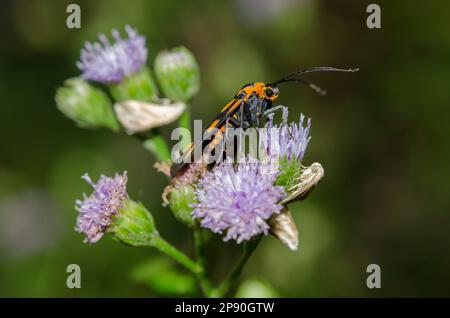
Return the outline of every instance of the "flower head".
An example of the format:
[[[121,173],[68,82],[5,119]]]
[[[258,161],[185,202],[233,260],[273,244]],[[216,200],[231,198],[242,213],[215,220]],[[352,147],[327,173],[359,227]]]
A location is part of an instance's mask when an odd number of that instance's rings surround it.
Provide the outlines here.
[[[86,173],[82,178],[88,182],[95,190],[89,197],[84,194],[84,200],[76,200],[76,208],[79,213],[77,220],[77,225],[75,229],[86,236],[85,242],[95,243],[101,238],[106,230],[112,222],[112,218],[118,211],[121,207],[124,200],[128,198],[126,188],[127,178],[126,172],[121,175],[117,174],[113,177],[101,176],[97,183],[94,183]]]
[[[161,89],[165,96],[175,101],[181,101],[188,102],[199,91],[200,85],[200,73],[198,64],[193,54],[186,47],[179,47],[159,53],[155,60],[155,74],[159,82]]]
[[[227,232],[224,241],[234,239],[239,243],[261,233],[267,234],[269,229],[267,221],[273,214],[281,212],[282,205],[278,203],[285,195],[284,189],[280,186],[273,186],[278,174],[272,172],[268,166],[249,156],[235,166],[230,160],[217,166],[211,171],[206,173],[200,180],[195,192],[198,203],[192,205],[194,209],[192,213],[193,217],[201,219],[201,226],[209,229],[216,233]]]
[[[115,43],[111,44],[105,34],[100,34],[99,37],[100,42],[86,43],[85,48],[81,50],[81,55],[80,60],[77,64],[78,68],[83,72],[82,76],[84,79],[106,83],[120,83],[124,77],[138,72],[146,62],[147,58],[147,50],[145,37],[138,34],[136,30],[127,25],[125,28],[128,38],[122,39],[118,30],[114,29],[112,31]]]
[[[274,125],[273,121],[274,113],[270,114],[266,127],[267,128],[267,132],[263,138],[262,142],[266,147],[266,152],[270,158],[275,159],[297,160],[300,161],[302,160],[310,139],[309,133],[311,125],[311,121],[309,117],[305,128],[304,125],[305,116],[301,113],[299,123],[294,122],[288,123],[288,107],[283,107],[282,123],[279,125]]]

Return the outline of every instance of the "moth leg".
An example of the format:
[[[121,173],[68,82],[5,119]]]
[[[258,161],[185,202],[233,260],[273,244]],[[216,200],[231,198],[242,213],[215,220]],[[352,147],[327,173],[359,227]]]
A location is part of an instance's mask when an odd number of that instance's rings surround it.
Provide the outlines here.
[[[266,117],[270,114],[279,110],[280,109],[281,109],[285,106],[279,105],[277,106],[276,106],[267,110],[263,113],[263,116],[267,116]]]

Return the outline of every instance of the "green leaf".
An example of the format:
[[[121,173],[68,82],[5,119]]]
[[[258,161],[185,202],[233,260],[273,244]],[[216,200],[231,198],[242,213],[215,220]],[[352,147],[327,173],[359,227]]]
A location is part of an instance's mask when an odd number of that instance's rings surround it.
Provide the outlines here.
[[[158,161],[163,162],[171,161],[171,156],[170,151],[165,140],[159,133],[157,129],[153,129],[153,135],[143,142],[143,147],[155,155]]]
[[[191,296],[197,294],[196,282],[194,277],[188,274],[178,271],[170,260],[160,257],[155,257],[136,266],[130,273],[133,280],[144,284],[157,293],[162,295],[185,296]]]
[[[267,282],[260,279],[253,278],[243,282],[238,289],[236,293],[235,297],[240,298],[275,298],[280,297],[279,293]]]

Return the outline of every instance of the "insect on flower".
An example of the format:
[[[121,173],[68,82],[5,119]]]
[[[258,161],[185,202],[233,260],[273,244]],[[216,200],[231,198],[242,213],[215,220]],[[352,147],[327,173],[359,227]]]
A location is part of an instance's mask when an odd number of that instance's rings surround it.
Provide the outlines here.
[[[166,196],[176,184],[186,185],[196,181],[206,170],[208,163],[207,155],[212,153],[217,146],[223,142],[226,128],[239,128],[246,129],[252,127],[259,127],[263,118],[281,108],[281,106],[273,107],[273,103],[279,96],[280,91],[278,87],[281,83],[294,82],[306,85],[321,95],[325,95],[326,91],[322,89],[318,86],[304,79],[300,78],[301,75],[316,72],[355,72],[360,69],[345,69],[330,67],[314,67],[296,71],[281,78],[276,81],[269,83],[258,82],[248,83],[238,90],[233,99],[224,106],[216,117],[208,126],[204,131],[201,139],[195,141],[189,145],[184,153],[181,166],[174,166],[172,169],[172,184],[165,189],[163,196],[163,200],[167,203]],[[201,160],[196,160],[195,155],[195,149],[202,149]]]

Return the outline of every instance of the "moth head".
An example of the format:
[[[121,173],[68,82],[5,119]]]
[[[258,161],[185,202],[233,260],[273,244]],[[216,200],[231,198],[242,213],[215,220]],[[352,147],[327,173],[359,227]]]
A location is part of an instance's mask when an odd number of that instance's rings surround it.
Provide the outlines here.
[[[272,101],[278,98],[279,95],[279,91],[278,87],[272,84],[265,84],[267,85],[264,85],[262,92],[263,90],[264,97]]]

